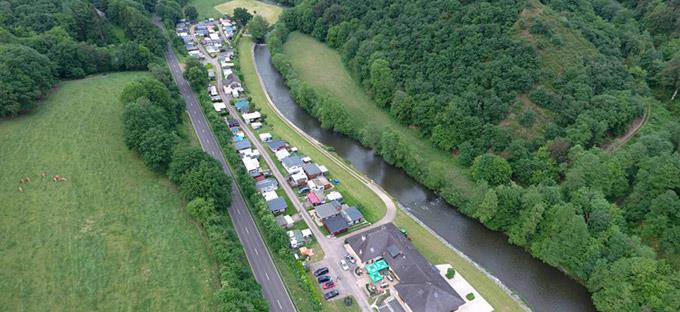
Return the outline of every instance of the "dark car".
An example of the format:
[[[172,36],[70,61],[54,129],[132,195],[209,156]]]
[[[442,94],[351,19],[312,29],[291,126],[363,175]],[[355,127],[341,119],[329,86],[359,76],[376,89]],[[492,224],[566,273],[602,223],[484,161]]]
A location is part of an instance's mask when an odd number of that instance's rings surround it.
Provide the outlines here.
[[[328,273],[329,271],[330,270],[326,267],[322,267],[314,271],[314,276],[317,277]]]
[[[327,275],[323,275],[317,278],[318,282],[319,283],[323,283],[331,281],[331,277]]]
[[[324,294],[325,299],[328,300],[337,296],[338,296],[339,292],[337,290],[333,290],[333,291],[328,292]]]

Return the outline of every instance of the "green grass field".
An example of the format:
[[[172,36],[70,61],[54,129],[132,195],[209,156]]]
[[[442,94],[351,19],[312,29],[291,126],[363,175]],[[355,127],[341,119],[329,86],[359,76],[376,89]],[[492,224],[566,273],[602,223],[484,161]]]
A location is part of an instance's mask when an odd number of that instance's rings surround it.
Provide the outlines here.
[[[212,18],[218,17],[222,15],[215,7],[216,6],[224,3],[229,0],[190,0],[187,5],[196,7],[197,11],[199,15],[199,19],[205,19],[203,18],[214,17]]]
[[[399,124],[385,111],[379,108],[352,78],[343,65],[338,52],[309,36],[298,32],[292,32],[284,46],[284,50],[300,79],[321,92],[328,94],[336,99],[350,111],[350,115],[361,125],[375,124],[388,127],[399,134],[406,145],[412,146],[412,151],[416,151],[421,158],[433,168],[430,172],[443,175],[443,180],[451,181],[458,189],[468,190],[474,185],[469,177],[468,169],[460,165],[452,155],[434,148],[429,141],[422,138],[416,129],[411,129]]]
[[[0,157],[2,165],[0,172],[0,255],[0,301],[5,311],[210,311],[214,282],[213,264],[200,231],[184,212],[184,204],[171,183],[165,178],[148,170],[136,154],[125,147],[122,136],[122,104],[118,102],[120,92],[126,84],[145,75],[141,73],[118,73],[91,77],[81,80],[64,82],[30,115],[0,122]],[[69,180],[64,182],[52,182],[53,175],[61,175]],[[29,176],[32,182],[19,185],[21,176]],[[20,185],[24,192],[16,192]]]
[[[232,15],[235,8],[246,8],[251,14],[256,15],[260,15],[271,24],[275,23],[278,19],[283,10],[282,7],[271,4],[266,3],[255,0],[233,0],[216,6],[215,9],[223,14]]]

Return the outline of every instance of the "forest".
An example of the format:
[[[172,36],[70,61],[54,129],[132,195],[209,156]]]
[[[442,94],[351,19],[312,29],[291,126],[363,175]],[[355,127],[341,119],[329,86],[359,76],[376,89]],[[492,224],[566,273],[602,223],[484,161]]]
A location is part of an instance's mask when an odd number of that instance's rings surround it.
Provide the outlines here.
[[[151,21],[151,14],[155,9],[153,1],[139,2],[128,0],[89,1],[85,0],[11,0],[0,2],[0,83],[3,87],[0,102],[0,117],[16,115],[31,108],[59,79],[77,79],[96,73],[131,70],[145,70],[152,61],[162,55],[166,40],[163,34]]]
[[[588,288],[599,311],[680,311],[680,198],[680,129],[677,96],[680,60],[677,17],[680,12],[673,3],[658,1],[620,2],[612,0],[582,1],[382,1],[306,0],[284,13],[268,39],[273,61],[285,78],[297,102],[328,127],[356,138],[433,190],[464,213],[481,221],[489,229],[506,232],[511,243],[521,246],[537,258],[570,274]],[[300,31],[318,39],[339,52],[348,71],[381,108],[406,127],[414,128],[436,148],[451,152],[462,165],[470,167],[470,178],[477,182],[473,189],[460,189],[403,143],[398,130],[356,124],[341,104],[301,81],[283,52],[283,45],[290,31]],[[652,116],[633,141],[614,151],[606,147],[646,113]]]

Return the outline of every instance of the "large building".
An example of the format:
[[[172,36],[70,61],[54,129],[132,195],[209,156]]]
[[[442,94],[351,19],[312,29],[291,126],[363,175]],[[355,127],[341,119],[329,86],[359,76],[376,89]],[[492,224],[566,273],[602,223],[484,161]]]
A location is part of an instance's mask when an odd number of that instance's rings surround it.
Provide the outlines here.
[[[367,272],[376,263],[382,264],[383,259],[399,281],[394,287],[396,297],[402,302],[406,310],[412,312],[449,312],[456,311],[466,302],[459,295],[440,274],[438,269],[425,259],[398,228],[394,224],[390,223],[355,235],[346,239],[345,246],[349,253],[356,257]]]

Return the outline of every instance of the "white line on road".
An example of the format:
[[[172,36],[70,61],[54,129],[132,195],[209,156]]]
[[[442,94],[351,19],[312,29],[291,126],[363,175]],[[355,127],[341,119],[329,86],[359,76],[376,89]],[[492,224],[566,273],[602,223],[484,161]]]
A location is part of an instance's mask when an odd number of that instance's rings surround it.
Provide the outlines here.
[[[266,275],[267,280],[270,280],[270,278],[267,272],[265,272],[265,277]]]
[[[255,248],[252,249],[255,251],[256,255],[260,256],[259,255],[259,253],[257,249]]]
[[[248,229],[249,228],[245,227],[244,228],[247,234],[250,234]]]
[[[236,211],[240,216],[241,214],[241,213],[239,209],[236,209]]]
[[[279,300],[277,298],[277,303],[279,307],[279,309],[283,310],[282,306]]]

